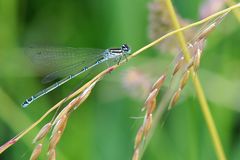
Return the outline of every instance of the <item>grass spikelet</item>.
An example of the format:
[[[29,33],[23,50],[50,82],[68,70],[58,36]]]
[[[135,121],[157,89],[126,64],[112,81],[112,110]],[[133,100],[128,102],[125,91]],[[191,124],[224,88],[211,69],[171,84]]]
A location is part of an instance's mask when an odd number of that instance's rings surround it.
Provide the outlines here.
[[[37,145],[36,146],[34,149],[30,158],[30,160],[37,160],[42,150],[42,146],[43,146],[41,143]]]
[[[93,83],[85,90],[83,92],[79,97],[78,99],[77,97],[76,104],[74,104],[75,108],[74,106],[74,110],[77,109],[78,106],[87,99],[91,92],[93,88],[97,82],[98,80]]]
[[[56,146],[60,140],[61,137],[67,124],[68,119],[71,111],[75,110],[80,104],[86,100],[89,95],[90,95],[91,91],[95,85],[98,80],[97,80],[93,83],[87,88],[77,97],[72,100],[58,115],[55,119],[53,123],[54,127],[52,133],[49,144],[49,152],[55,150]],[[56,155],[55,151],[54,151],[54,155]]]
[[[49,144],[48,153],[49,151],[49,160],[50,158],[51,157],[53,157],[52,158],[56,156],[56,150],[55,152],[56,146],[60,140],[63,133],[66,127],[68,119],[70,114],[65,114],[67,115],[62,115],[56,123],[53,129]],[[54,151],[54,155],[55,156],[51,156],[51,153],[52,155],[53,153],[50,152]]]
[[[197,40],[198,41],[203,40],[201,39],[206,39],[206,38],[216,27],[216,26],[220,24],[224,18],[229,12],[227,12],[222,15],[216,18],[212,23],[207,26],[209,27],[207,27],[199,33]]]
[[[135,140],[134,149],[139,147],[139,145],[140,145],[143,138],[143,127],[140,127],[137,133]]]
[[[181,81],[180,82],[180,87],[182,90],[185,86],[189,79],[190,72],[191,71],[187,70],[182,77]]]
[[[55,149],[51,149],[48,153],[48,160],[56,160],[56,150]]]
[[[202,50],[201,51],[198,47],[196,55],[194,56],[193,63],[193,67],[195,71],[197,70],[200,64],[200,62]]]
[[[152,98],[152,102],[150,106],[148,106],[148,109],[146,111],[146,115],[148,115],[152,114],[156,107],[156,96],[153,100]],[[157,94],[156,95],[157,97]]]
[[[166,78],[166,74],[163,74],[153,85],[148,97],[146,100],[143,108],[142,111],[146,110],[144,121],[142,125],[139,129],[136,135],[134,145],[134,153],[132,159],[134,160],[138,160],[140,156],[139,153],[142,145],[143,148],[144,141],[144,137],[146,137],[147,136],[152,125],[152,114],[154,111],[156,107],[156,98]]]
[[[143,112],[146,108],[147,110],[151,108],[152,108],[155,103],[155,101],[158,91],[158,89],[154,89],[149,95],[145,102],[145,104],[142,110]]]
[[[185,63],[185,60],[183,56],[180,57],[180,58],[176,63],[174,67],[174,69],[172,75],[173,77],[180,69],[181,68],[182,68]]]
[[[205,38],[216,28],[216,24],[214,23],[212,24],[206,28],[206,29],[202,31],[198,38],[198,40],[204,39]]]
[[[147,114],[145,117],[143,127],[143,133],[145,137],[146,137],[152,125],[152,114]]]
[[[168,109],[170,109],[175,105],[179,98],[182,90],[181,89],[180,87],[174,94],[170,102],[170,104]]]
[[[67,122],[71,112],[75,110],[76,108],[77,107],[86,100],[89,95],[90,95],[91,91],[99,79],[98,79],[95,81],[85,89],[82,93],[67,104],[65,108],[52,120],[53,121],[48,123],[43,127],[42,128],[34,139],[34,143],[44,138],[52,127],[53,127],[53,130],[50,138],[49,147],[48,151],[49,159],[55,159],[56,155],[56,150],[55,152],[56,146],[60,140],[63,133],[67,124]]]
[[[58,143],[62,135],[62,133],[63,132],[59,131],[54,134],[53,135],[50,140],[49,144],[49,148],[48,151],[51,151],[53,148],[55,151],[56,146]]]
[[[51,137],[55,134],[57,133],[55,132],[61,131],[62,134],[66,126],[69,116],[70,115],[63,115],[57,122],[54,127],[52,132],[52,136]]]
[[[95,81],[87,88],[77,97],[72,100],[58,115],[55,119],[53,123],[53,125],[55,125],[63,115],[67,115],[70,111],[77,109],[77,107],[81,104],[87,99],[91,92],[91,91],[95,85],[98,81],[100,79],[98,79]]]
[[[139,160],[139,156],[140,158],[139,153],[139,148],[137,148],[134,152],[132,159],[133,160]]]
[[[163,84],[166,78],[166,75],[164,74],[156,81],[152,87],[152,88],[151,92],[150,92],[148,97],[145,102],[145,104],[142,110],[143,112],[144,108],[146,111],[144,121],[142,125],[139,129],[137,133],[135,138],[134,153],[132,159],[137,160],[138,160],[140,155],[139,156],[139,151],[141,147],[144,143],[144,137],[146,137],[147,136],[150,129],[152,125],[152,114],[156,107],[156,98],[159,92],[159,91]]]
[[[48,124],[44,125],[38,133],[36,137],[34,138],[33,143],[35,143],[45,137],[50,130],[52,126],[52,124],[50,123],[46,123]]]
[[[151,91],[148,97],[145,102],[144,107],[143,106],[142,110],[143,112],[146,108],[147,112],[145,113],[149,114],[153,112],[156,106],[156,96],[157,96],[159,91],[163,84],[166,78],[166,75],[165,74],[163,75],[156,81],[152,87]]]
[[[159,90],[163,84],[166,78],[166,75],[165,74],[163,75],[156,81],[152,87],[152,90],[157,89]]]

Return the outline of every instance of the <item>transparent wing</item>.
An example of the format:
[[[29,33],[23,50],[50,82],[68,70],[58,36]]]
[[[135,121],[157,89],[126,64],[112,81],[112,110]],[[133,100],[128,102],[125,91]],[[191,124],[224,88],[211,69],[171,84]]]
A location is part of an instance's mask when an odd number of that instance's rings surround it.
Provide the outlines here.
[[[34,64],[40,72],[42,74],[47,76],[43,78],[43,83],[47,83],[52,81],[56,79],[57,78],[66,76],[77,72],[81,70],[82,68],[90,65],[103,56],[104,49],[79,48],[76,48],[67,47],[63,48],[29,48],[25,49],[25,53],[30,57]]]

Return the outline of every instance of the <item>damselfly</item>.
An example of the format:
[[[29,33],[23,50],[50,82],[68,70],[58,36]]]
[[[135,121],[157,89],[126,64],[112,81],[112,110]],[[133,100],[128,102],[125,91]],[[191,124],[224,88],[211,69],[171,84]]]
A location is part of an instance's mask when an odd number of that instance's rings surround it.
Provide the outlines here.
[[[78,68],[78,71],[74,73],[69,73],[66,77],[34,95],[27,99],[22,103],[22,107],[26,107],[31,103],[42,96],[50,92],[60,86],[79,75],[103,62],[113,59],[119,62],[120,62],[121,58],[127,58],[131,51],[130,47],[126,44],[124,44],[119,48],[112,48],[104,50],[99,49],[75,48],[51,48],[47,49],[33,48],[30,49],[30,54],[35,54],[42,57],[46,57],[46,61],[47,62],[40,62],[43,63],[48,63],[47,59],[53,57],[57,60],[58,56],[63,56],[63,58],[59,58],[62,59],[66,56],[66,60],[70,53],[71,58],[79,58],[82,60],[75,60],[74,62],[65,64],[65,69],[64,69],[60,72],[61,71],[56,71],[50,74],[44,78],[44,81],[47,82],[52,80],[56,78],[59,74],[64,73],[65,75],[67,71],[72,68]],[[94,57],[89,57],[94,53]],[[50,64],[53,65],[60,65],[58,64]],[[75,55],[79,55],[75,57],[74,57]]]

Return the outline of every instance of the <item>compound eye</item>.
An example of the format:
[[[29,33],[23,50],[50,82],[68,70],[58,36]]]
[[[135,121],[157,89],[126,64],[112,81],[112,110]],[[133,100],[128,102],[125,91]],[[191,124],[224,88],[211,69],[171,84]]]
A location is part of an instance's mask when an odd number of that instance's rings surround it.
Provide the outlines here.
[[[122,45],[122,50],[126,52],[128,52],[130,50],[128,46],[125,44]]]

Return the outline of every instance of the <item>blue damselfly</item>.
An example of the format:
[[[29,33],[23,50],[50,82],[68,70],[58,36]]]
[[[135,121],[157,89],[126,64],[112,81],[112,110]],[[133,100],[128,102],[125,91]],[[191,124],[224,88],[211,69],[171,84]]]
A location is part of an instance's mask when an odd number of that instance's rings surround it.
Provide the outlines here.
[[[66,77],[34,95],[27,99],[22,103],[22,107],[27,107],[31,103],[42,96],[48,93],[67,82],[88,70],[102,63],[111,59],[115,59],[119,63],[123,57],[126,58],[130,54],[131,50],[129,46],[124,44],[119,48],[112,48],[104,50],[100,49],[80,48],[44,48],[46,49],[40,48],[30,48],[26,50],[27,54],[30,54],[40,58],[36,59],[36,63],[46,64],[49,66],[56,66],[61,65],[65,67],[60,71],[55,71],[46,76],[43,80],[43,82],[49,82],[55,79],[61,75],[68,75]],[[64,62],[64,58],[69,60],[69,56],[73,61],[68,62]],[[78,70],[74,73],[69,73],[67,72],[72,69],[73,70]],[[50,59],[55,59],[55,64],[51,61],[47,61]],[[58,62],[58,58],[61,60],[61,62]]]

